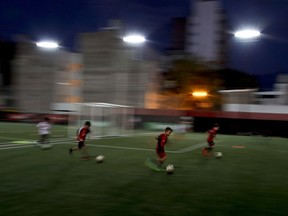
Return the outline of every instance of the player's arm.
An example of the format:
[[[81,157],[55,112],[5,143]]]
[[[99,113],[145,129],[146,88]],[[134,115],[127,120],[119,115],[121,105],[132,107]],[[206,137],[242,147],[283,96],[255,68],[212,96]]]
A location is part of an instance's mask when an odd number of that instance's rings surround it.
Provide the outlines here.
[[[77,136],[77,140],[81,142],[83,141],[83,130],[82,128],[79,132],[78,130]]]
[[[78,141],[79,139],[79,128],[76,132],[75,136]]]
[[[167,140],[166,142],[163,142],[164,145],[168,147],[169,145],[170,147],[171,142]]]
[[[89,139],[90,139],[92,132],[90,129],[88,129],[85,136]]]
[[[207,132],[209,135],[214,137],[214,132],[213,132],[210,130],[207,131]]]

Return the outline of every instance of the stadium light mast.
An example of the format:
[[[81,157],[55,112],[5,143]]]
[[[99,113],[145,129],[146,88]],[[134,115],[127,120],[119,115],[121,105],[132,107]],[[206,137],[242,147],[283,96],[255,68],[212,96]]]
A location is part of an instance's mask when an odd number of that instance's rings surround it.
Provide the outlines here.
[[[142,52],[143,47],[146,41],[146,37],[138,33],[134,33],[136,34],[128,34],[122,37],[123,42],[129,46],[129,56],[130,60],[137,62],[138,62],[143,59]],[[124,105],[128,105],[128,84],[129,84],[127,79],[125,79],[124,84],[125,88],[123,96],[124,96],[123,102]],[[133,70],[132,66],[131,64],[131,68],[128,69]]]

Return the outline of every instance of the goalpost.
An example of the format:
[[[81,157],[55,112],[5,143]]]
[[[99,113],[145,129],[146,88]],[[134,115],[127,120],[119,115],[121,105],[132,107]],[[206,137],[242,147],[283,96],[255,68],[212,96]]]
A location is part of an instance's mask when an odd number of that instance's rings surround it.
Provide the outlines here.
[[[76,111],[69,113],[68,126],[68,137],[75,137],[77,130],[82,127],[85,121],[91,121],[91,131],[90,138],[110,137],[117,136],[128,136],[132,134],[134,129],[133,122],[133,118],[134,116],[132,107],[117,104],[103,103],[80,103],[76,105]]]

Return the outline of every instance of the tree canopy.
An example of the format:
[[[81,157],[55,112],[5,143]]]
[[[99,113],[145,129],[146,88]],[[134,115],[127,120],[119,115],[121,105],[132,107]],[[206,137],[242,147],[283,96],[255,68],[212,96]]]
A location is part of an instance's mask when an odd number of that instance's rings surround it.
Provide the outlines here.
[[[189,59],[179,59],[173,61],[169,70],[164,73],[163,78],[162,93],[168,97],[166,105],[164,102],[163,106],[168,106],[180,109],[217,109],[221,104],[221,97],[218,92],[219,90],[224,89],[258,88],[258,81],[255,77],[243,72],[231,69],[216,70],[201,62]],[[202,95],[195,96],[192,92],[201,92],[207,94],[206,96]],[[172,102],[171,97],[174,98],[174,102]],[[176,97],[178,102],[174,103]],[[167,103],[173,103],[172,105]]]

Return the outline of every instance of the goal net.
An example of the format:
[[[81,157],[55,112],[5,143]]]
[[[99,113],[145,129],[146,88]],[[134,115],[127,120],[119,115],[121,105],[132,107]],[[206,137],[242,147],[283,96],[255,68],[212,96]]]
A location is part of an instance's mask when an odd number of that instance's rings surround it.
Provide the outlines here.
[[[80,103],[76,105],[75,111],[69,114],[68,129],[68,137],[75,137],[77,130],[82,127],[85,121],[90,121],[91,125],[91,131],[90,138],[104,137],[121,136],[126,136],[130,135],[133,131],[133,109],[134,108],[117,104],[101,103]]]

